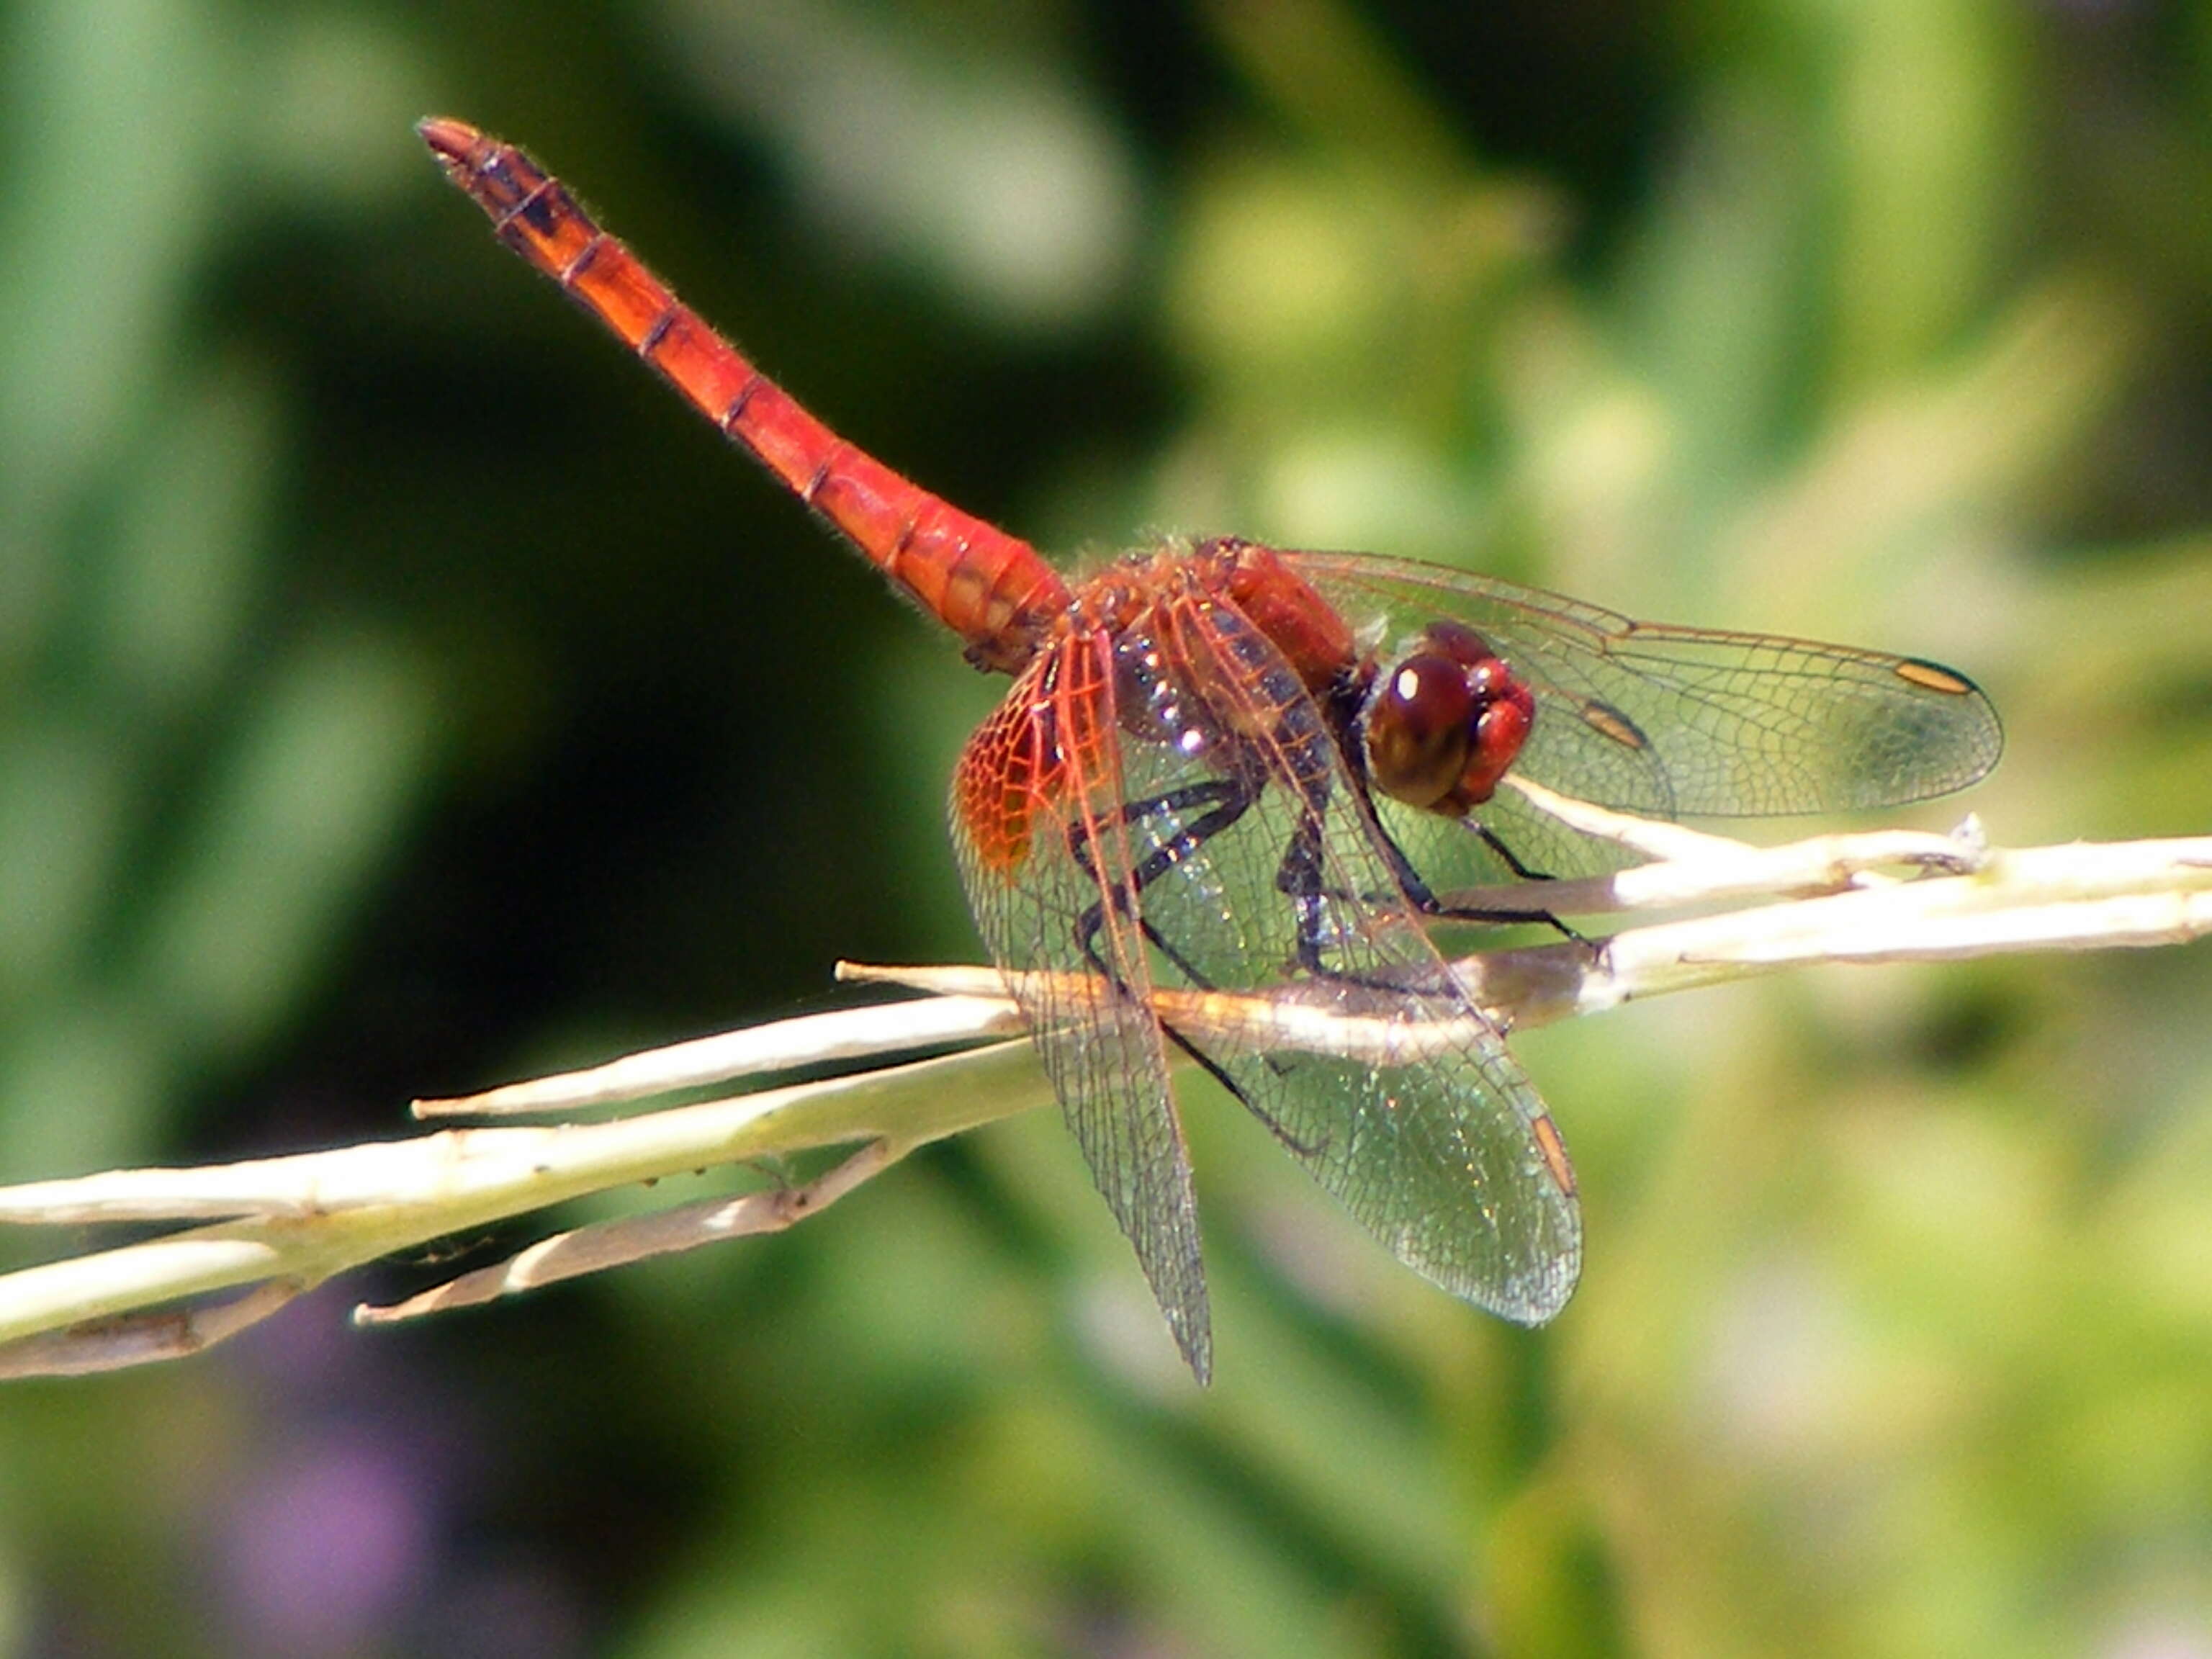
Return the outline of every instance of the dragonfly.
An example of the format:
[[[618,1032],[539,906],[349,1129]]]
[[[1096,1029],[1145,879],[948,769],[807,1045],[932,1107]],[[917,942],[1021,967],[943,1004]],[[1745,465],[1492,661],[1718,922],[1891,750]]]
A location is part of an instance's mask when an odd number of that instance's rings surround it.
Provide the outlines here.
[[[1211,1318],[1191,1166],[1170,1072],[1186,1058],[1221,1084],[1397,1259],[1465,1301],[1524,1326],[1553,1320],[1576,1288],[1583,1250],[1577,1179],[1562,1137],[1498,1024],[1468,998],[1435,942],[1443,924],[1502,920],[1440,899],[1455,885],[1617,868],[1620,857],[1498,789],[1510,769],[1565,795],[1652,817],[1793,814],[1897,805],[1964,787],[1996,764],[2002,733],[1988,697],[1964,674],[1923,659],[1769,635],[1658,624],[1505,581],[1383,556],[1279,549],[1230,535],[1166,540],[1069,577],[1027,543],[962,510],[836,435],[699,316],[527,154],[454,118],[430,118],[417,129],[449,179],[489,215],[498,239],[547,276],[959,640],[970,663],[1013,681],[958,759],[948,811],[963,882],[983,943],[1006,980],[1073,1135],[1197,1380],[1212,1375]],[[1183,1029],[1159,1011],[1174,992],[1241,994],[1356,1012],[1406,1036],[1352,1056]]]

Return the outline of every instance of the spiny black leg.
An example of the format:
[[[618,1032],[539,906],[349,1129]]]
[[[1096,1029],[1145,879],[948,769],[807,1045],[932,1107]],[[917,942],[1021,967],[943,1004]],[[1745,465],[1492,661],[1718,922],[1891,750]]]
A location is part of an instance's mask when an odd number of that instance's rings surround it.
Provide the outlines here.
[[[1273,1115],[1256,1103],[1250,1095],[1218,1063],[1171,1024],[1161,1020],[1158,1027],[1165,1036],[1203,1069],[1249,1111],[1291,1153],[1310,1160],[1324,1148],[1327,1142],[1310,1143],[1298,1139]]]
[[[1587,939],[1547,908],[1492,908],[1445,906],[1439,902],[1390,832],[1378,823],[1381,839],[1409,903],[1422,915],[1435,920],[1486,925],[1536,925],[1550,927],[1569,940],[1588,944]],[[1477,823],[1471,827],[1518,878],[1538,883],[1556,880],[1556,877],[1528,868],[1487,826]]]
[[[1202,781],[1139,801],[1123,803],[1112,816],[1116,826],[1127,828],[1160,812],[1182,812],[1198,805],[1215,809],[1242,799],[1237,811],[1247,810],[1257,793],[1233,777]],[[1086,824],[1079,821],[1069,827],[1067,836],[1070,855],[1085,872],[1096,878],[1097,873],[1089,856],[1090,830]],[[1187,830],[1179,842],[1192,832]]]
[[[1217,988],[1146,920],[1135,903],[1146,888],[1212,838],[1237,823],[1257,797],[1257,789],[1238,779],[1226,778],[1193,784],[1142,801],[1126,804],[1115,815],[1125,828],[1161,812],[1181,812],[1202,805],[1211,808],[1152,853],[1132,872],[1127,886],[1115,893],[1116,909],[1134,909],[1142,936],[1198,989]],[[1111,979],[1097,953],[1095,941],[1104,923],[1104,900],[1086,908],[1078,922],[1078,939],[1088,961]],[[1095,881],[1098,875],[1091,856],[1091,836],[1085,826],[1079,823],[1068,831],[1070,856]]]
[[[1301,965],[1317,976],[1376,988],[1392,988],[1382,982],[1332,967],[1324,960],[1324,901],[1345,895],[1332,892],[1323,883],[1321,864],[1322,820],[1317,808],[1304,819],[1277,872],[1276,885],[1291,898],[1297,921],[1297,958]],[[1549,926],[1575,942],[1589,944],[1584,937],[1548,911],[1482,909],[1444,906],[1437,900],[1386,829],[1380,836],[1407,902],[1421,915],[1429,919],[1499,925],[1536,924]]]
[[[1341,978],[1346,976],[1327,966],[1322,957],[1325,894],[1322,880],[1321,855],[1322,818],[1316,810],[1304,813],[1278,871],[1275,885],[1291,900],[1297,922],[1297,955],[1300,965],[1320,977]]]
[[[1547,908],[1495,908],[1445,906],[1424,885],[1408,894],[1422,914],[1437,920],[1490,925],[1529,924],[1549,927],[1567,940],[1588,945],[1589,939]],[[1532,882],[1551,882],[1557,878],[1548,873],[1534,871],[1522,862],[1487,826],[1476,823],[1474,831],[1504,861],[1517,878]]]
[[[1130,908],[1123,894],[1137,896],[1213,837],[1236,824],[1257,799],[1258,788],[1241,780],[1230,778],[1204,781],[1123,806],[1115,816],[1127,827],[1161,812],[1179,812],[1206,804],[1209,809],[1150,854],[1133,872],[1128,884],[1115,897],[1116,908]],[[1224,1068],[1172,1024],[1162,1019],[1158,1026],[1164,1035],[1249,1111],[1288,1151],[1306,1159],[1316,1156],[1321,1147],[1298,1139],[1279,1119],[1259,1105]],[[1091,968],[1127,995],[1128,989],[1100,956],[1096,941],[1104,924],[1105,900],[1089,905],[1078,921],[1078,938]],[[1197,989],[1209,991],[1218,988],[1139,913],[1137,919],[1143,936]],[[1069,830],[1070,855],[1085,872],[1097,880],[1087,828],[1079,823]]]
[[[1425,905],[1416,899],[1416,908],[1425,916],[1437,921],[1493,926],[1532,925],[1547,927],[1559,933],[1565,940],[1589,945],[1590,939],[1548,909],[1514,909],[1443,906],[1430,896]]]
[[[1537,925],[1551,927],[1570,941],[1588,944],[1588,939],[1551,911],[1541,908],[1519,908],[1446,906],[1415,877],[1415,884],[1408,888],[1407,897],[1419,913],[1432,920],[1485,925]]]
[[[1534,869],[1524,863],[1505,842],[1486,824],[1478,821],[1473,826],[1474,832],[1501,860],[1516,878],[1528,881],[1547,882],[1557,879],[1553,874]]]

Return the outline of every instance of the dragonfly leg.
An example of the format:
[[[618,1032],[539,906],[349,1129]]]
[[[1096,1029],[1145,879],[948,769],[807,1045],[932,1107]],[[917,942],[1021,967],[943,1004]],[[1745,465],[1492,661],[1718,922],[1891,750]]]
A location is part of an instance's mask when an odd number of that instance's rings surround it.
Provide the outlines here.
[[[1297,920],[1297,957],[1300,966],[1319,977],[1360,983],[1357,976],[1329,965],[1323,958],[1327,930],[1324,903],[1332,897],[1341,899],[1346,896],[1329,890],[1324,881],[1321,862],[1322,821],[1319,808],[1304,813],[1278,871],[1275,885],[1291,900]],[[1391,851],[1401,880],[1419,881],[1393,843]]]
[[[1113,817],[1117,827],[1133,827],[1151,817],[1206,809],[1170,840],[1157,846],[1132,870],[1126,887],[1117,890],[1113,900],[1117,911],[1134,910],[1141,935],[1199,990],[1216,989],[1207,977],[1170,944],[1140,914],[1143,891],[1213,837],[1234,825],[1249,809],[1259,792],[1239,778],[1231,777],[1202,781],[1121,806]],[[1104,925],[1106,899],[1086,908],[1077,925],[1079,942],[1096,972],[1114,979],[1097,950],[1097,939]],[[1091,856],[1091,832],[1079,822],[1067,831],[1070,856],[1094,882],[1099,875]]]
[[[1256,1119],[1288,1151],[1302,1158],[1312,1158],[1326,1147],[1326,1140],[1310,1142],[1299,1139],[1281,1121],[1254,1100],[1251,1095],[1215,1060],[1169,1022],[1160,1021],[1160,1030],[1165,1036],[1206,1072]],[[1288,1069],[1271,1055],[1264,1062],[1279,1072]]]
[[[1510,846],[1486,823],[1477,821],[1473,826],[1475,834],[1504,862],[1516,878],[1534,882],[1546,882],[1557,879],[1552,873],[1534,869],[1523,862]]]
[[[1177,950],[1140,914],[1143,892],[1212,838],[1238,823],[1257,799],[1261,785],[1235,775],[1194,784],[1143,800],[1127,803],[1115,814],[1117,824],[1132,827],[1152,817],[1206,809],[1140,860],[1113,901],[1119,911],[1136,908],[1140,934],[1197,990],[1217,989],[1211,979]],[[1248,1109],[1289,1151],[1304,1158],[1316,1156],[1321,1148],[1302,1140],[1255,1101],[1222,1066],[1169,1021],[1160,1020],[1160,1032]],[[1077,925],[1078,939],[1090,967],[1126,995],[1129,988],[1103,957],[1097,940],[1105,924],[1105,898],[1086,908]],[[1071,858],[1095,880],[1098,874],[1091,855],[1091,835],[1079,823],[1067,832]]]
[[[1550,910],[1539,907],[1519,908],[1446,906],[1438,900],[1389,830],[1377,823],[1382,842],[1408,901],[1419,914],[1432,920],[1486,925],[1530,924],[1548,927],[1572,942],[1589,943],[1586,938]],[[1472,829],[1519,879],[1546,883],[1557,878],[1526,866],[1501,838],[1486,825],[1476,823]]]

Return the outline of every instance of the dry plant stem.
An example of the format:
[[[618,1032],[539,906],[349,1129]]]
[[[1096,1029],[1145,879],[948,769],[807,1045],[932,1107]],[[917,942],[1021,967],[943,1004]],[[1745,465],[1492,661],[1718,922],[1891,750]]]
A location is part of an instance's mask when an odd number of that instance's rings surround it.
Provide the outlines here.
[[[929,1003],[890,1004],[872,1009],[865,1021],[855,1021],[853,1011],[799,1017],[643,1051],[588,1069],[509,1085],[467,1097],[417,1100],[411,1109],[418,1118],[481,1117],[571,1110],[631,1101],[777,1070],[875,1057],[884,1053],[989,1036],[1021,1036],[1024,1028],[996,985],[964,1010]]]
[[[251,1323],[337,1272],[560,1201],[704,1168],[837,1144],[859,1150],[805,1188],[714,1200],[576,1229],[369,1318],[393,1318],[466,1304],[673,1249],[789,1225],[853,1189],[919,1145],[1044,1103],[1051,1095],[1026,1043],[1014,1043],[600,1122],[448,1129],[405,1140],[199,1170],[127,1170],[0,1189],[0,1222],[72,1225],[118,1221],[213,1221],[168,1237],[0,1275],[0,1375],[83,1371],[189,1354]],[[1467,957],[1454,964],[1475,1003],[1507,1026],[1531,1025],[1653,994],[1814,962],[1876,962],[2177,943],[2212,933],[2212,838],[1992,851],[1972,832],[1952,838],[1884,832],[1763,849],[1563,802],[1547,809],[1666,860],[1593,883],[1547,884],[1542,902],[1565,915],[1686,908],[1751,896],[1820,895],[1627,929],[1595,947],[1571,940]],[[852,979],[890,979],[940,994],[934,1000],[806,1017],[643,1054],[586,1071],[424,1106],[441,1114],[575,1110],[826,1060],[881,1059],[920,1047],[992,1038],[1019,1027],[994,969],[842,969]],[[1191,1036],[1402,1060],[1450,1032],[1450,1008],[1425,1021],[1385,990],[1318,982],[1262,994],[1164,992],[1161,1013]]]
[[[517,1163],[553,1176],[552,1149],[574,1180],[592,1175],[595,1159],[631,1166],[586,1191],[808,1147],[888,1134],[915,1145],[970,1126],[957,1112],[908,1107],[902,1119],[859,1086],[867,1083],[902,1096],[935,1077],[925,1063],[697,1104],[610,1124],[449,1132],[227,1165],[126,1170],[0,1188],[0,1224],[61,1224],[234,1218],[313,1220],[339,1211],[414,1203],[457,1186],[454,1170],[487,1168],[495,1158]],[[805,1026],[831,1058],[882,1055],[1006,1035],[1012,1029],[1003,995],[890,1004],[804,1018],[731,1034],[744,1039]],[[608,1066],[520,1085],[556,1097],[597,1085]],[[776,1043],[775,1070],[809,1062],[794,1044]],[[689,1081],[730,1081],[744,1072],[720,1070]],[[970,1065],[993,1050],[953,1057]],[[0,1277],[0,1287],[16,1285],[19,1274]],[[465,1109],[471,1097],[441,1106]],[[648,1062],[663,1050],[630,1057]]]
[[[50,1331],[0,1346],[0,1378],[87,1375],[186,1356],[204,1350],[274,1314],[310,1287],[298,1280],[269,1280],[230,1300],[169,1310],[142,1310]]]
[[[231,1215],[238,1219],[0,1276],[0,1343],[246,1285],[283,1281],[307,1289],[335,1273],[431,1241],[579,1196],[722,1164],[837,1144],[882,1145],[882,1168],[913,1147],[1044,1102],[1050,1095],[1026,1042],[1001,1042],[988,1048],[600,1123],[446,1130],[410,1139],[211,1169],[128,1171],[0,1189],[0,1220],[70,1224]],[[880,1018],[884,1053],[995,1033],[1000,1018],[997,1006],[947,1001],[812,1017],[836,1022],[828,1035],[864,1046],[867,1024]],[[167,1352],[153,1352],[158,1324],[116,1344],[112,1325],[85,1334],[115,1352],[114,1363],[178,1355],[204,1345],[184,1322]],[[25,1369],[13,1345],[0,1348],[0,1374]],[[918,1008],[941,1008],[945,1018],[917,1021]],[[40,1370],[91,1367],[40,1364]]]
[[[688,1204],[638,1217],[595,1224],[548,1237],[496,1267],[473,1271],[390,1307],[359,1307],[355,1316],[359,1323],[386,1323],[493,1300],[500,1297],[730,1238],[780,1231],[826,1206],[898,1161],[908,1149],[879,1140],[868,1143],[818,1179],[797,1188],[781,1188]]]
[[[1614,1007],[1626,1001],[1814,963],[1941,960],[2028,951],[2142,947],[2184,943],[2212,933],[2212,837],[1994,851],[1973,842],[1885,833],[1868,837],[1826,837],[1771,853],[1740,846],[1724,860],[1704,850],[1663,877],[1626,884],[1650,868],[1571,887],[1580,892],[1625,887],[1600,908],[1683,904],[1741,895],[1754,866],[1792,891],[1821,882],[1849,890],[1625,930],[1595,947],[1576,940],[1471,955],[1452,963],[1470,999],[1497,1023],[1516,1030]],[[1426,1045],[1455,1042],[1448,1010],[1431,1023],[1408,1018],[1396,1001],[1328,986],[1255,995],[1171,990],[1156,998],[1163,1017],[1188,1035],[1244,1046],[1273,1045],[1403,1064]],[[951,994],[983,994],[1001,976],[988,968],[846,968],[844,976]],[[1968,865],[1969,874],[1874,880],[1872,865],[1901,857],[1916,866]],[[1099,993],[1097,988],[1069,983],[1054,992],[1062,1000]],[[1567,883],[1543,889],[1548,906]]]
[[[1742,898],[1806,895],[1889,884],[1899,878],[1881,872],[1890,868],[1969,873],[1980,867],[1988,853],[1978,819],[1970,817],[1951,835],[1889,830],[1815,836],[1775,847],[1756,847],[1673,823],[1647,819],[1589,805],[1510,775],[1504,781],[1547,814],[1578,830],[1642,854],[1648,861],[1604,878],[1463,890],[1440,896],[1448,907],[1488,911],[1522,909],[1539,902],[1553,915],[1586,915],[1688,906]]]

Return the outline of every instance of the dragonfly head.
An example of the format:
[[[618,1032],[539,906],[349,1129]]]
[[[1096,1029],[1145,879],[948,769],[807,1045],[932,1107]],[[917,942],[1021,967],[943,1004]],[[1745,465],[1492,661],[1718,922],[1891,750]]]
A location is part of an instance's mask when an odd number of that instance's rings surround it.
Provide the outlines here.
[[[1431,623],[1407,652],[1375,677],[1358,721],[1370,788],[1416,807],[1459,817],[1489,799],[1525,743],[1534,718],[1534,701],[1528,688],[1474,630],[1452,621]]]

